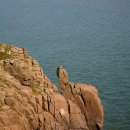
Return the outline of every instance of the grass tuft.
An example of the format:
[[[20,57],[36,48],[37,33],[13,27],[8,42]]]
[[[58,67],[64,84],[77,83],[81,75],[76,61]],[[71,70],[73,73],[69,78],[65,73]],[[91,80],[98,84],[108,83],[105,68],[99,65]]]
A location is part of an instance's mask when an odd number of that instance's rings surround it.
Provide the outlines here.
[[[29,87],[31,88],[35,95],[36,94],[40,94],[41,93],[41,89],[39,84],[38,81],[32,81]]]
[[[0,43],[0,60],[12,59],[11,58],[11,56],[9,52],[11,47],[10,45],[6,45],[5,43]]]

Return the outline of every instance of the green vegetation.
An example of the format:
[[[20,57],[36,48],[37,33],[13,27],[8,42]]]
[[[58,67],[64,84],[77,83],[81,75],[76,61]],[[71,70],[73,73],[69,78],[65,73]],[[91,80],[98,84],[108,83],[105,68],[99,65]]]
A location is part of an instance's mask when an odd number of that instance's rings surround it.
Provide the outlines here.
[[[7,80],[2,76],[0,76],[0,89],[6,88],[5,87],[10,85],[9,81]]]
[[[1,79],[0,77],[0,89],[6,87],[6,86],[10,86],[10,82],[8,80],[4,79]]]
[[[10,56],[9,51],[10,49],[12,47],[3,43],[0,43],[0,60],[11,59],[11,54]]]
[[[29,87],[31,88],[35,95],[36,94],[40,94],[41,92],[40,83],[39,85],[38,81],[34,81],[36,80],[32,81]]]

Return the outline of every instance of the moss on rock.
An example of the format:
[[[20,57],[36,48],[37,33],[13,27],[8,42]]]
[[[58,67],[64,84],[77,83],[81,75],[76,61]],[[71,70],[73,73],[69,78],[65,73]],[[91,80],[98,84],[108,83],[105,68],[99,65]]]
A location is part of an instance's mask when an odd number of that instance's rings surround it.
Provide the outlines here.
[[[40,87],[40,85],[37,81],[33,80],[35,81],[31,82],[30,86],[29,86],[32,90],[34,94],[40,94],[42,91]]]
[[[0,60],[12,59],[11,58],[10,50],[11,46],[3,43],[0,43]]]

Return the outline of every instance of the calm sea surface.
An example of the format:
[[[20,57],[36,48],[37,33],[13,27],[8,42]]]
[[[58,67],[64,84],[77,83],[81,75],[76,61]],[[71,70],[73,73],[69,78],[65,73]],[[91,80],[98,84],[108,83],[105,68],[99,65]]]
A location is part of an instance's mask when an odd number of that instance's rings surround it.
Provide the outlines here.
[[[30,54],[34,57],[38,59],[45,72],[53,83],[57,84],[56,69],[59,64],[63,65],[69,71],[70,81],[90,83],[97,86],[101,98],[104,105],[105,111],[105,119],[104,130],[130,130],[130,0],[0,0],[0,41],[12,44],[15,44],[20,47],[24,47],[29,48]]]

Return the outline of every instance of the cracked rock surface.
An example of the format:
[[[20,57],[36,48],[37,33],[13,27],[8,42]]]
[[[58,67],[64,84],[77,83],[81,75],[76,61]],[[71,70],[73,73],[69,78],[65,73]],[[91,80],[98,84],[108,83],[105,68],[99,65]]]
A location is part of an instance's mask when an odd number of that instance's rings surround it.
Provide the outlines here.
[[[0,45],[0,55],[5,58],[0,58],[0,130],[103,130],[103,126],[104,114],[103,107],[97,91],[96,87],[90,85],[79,83],[70,82],[68,76],[68,72],[61,65],[57,69],[57,73],[60,89],[58,92],[57,88],[49,79],[44,73],[42,69],[39,65],[37,61],[28,55],[27,49],[18,48],[15,46],[10,46],[3,44],[5,45]]]

